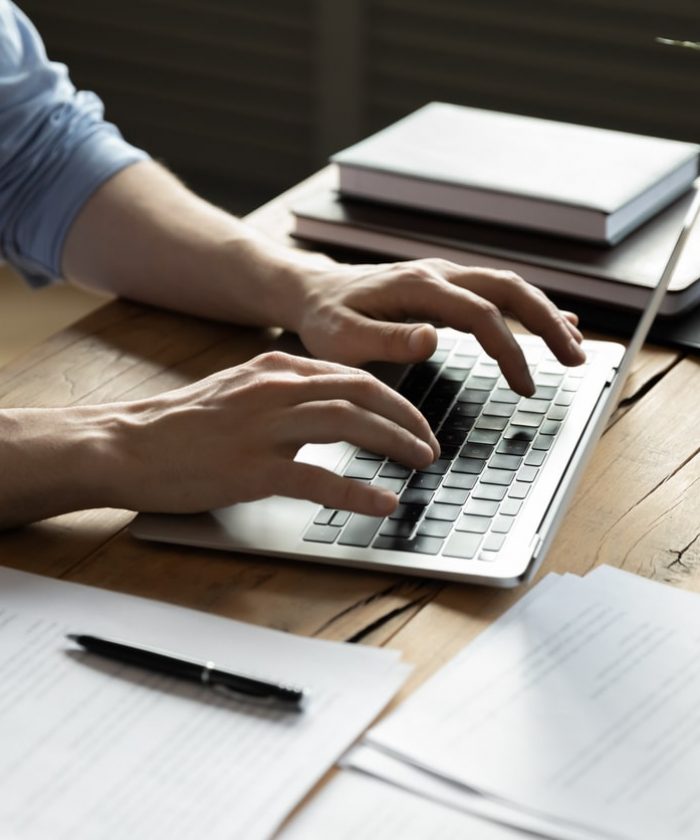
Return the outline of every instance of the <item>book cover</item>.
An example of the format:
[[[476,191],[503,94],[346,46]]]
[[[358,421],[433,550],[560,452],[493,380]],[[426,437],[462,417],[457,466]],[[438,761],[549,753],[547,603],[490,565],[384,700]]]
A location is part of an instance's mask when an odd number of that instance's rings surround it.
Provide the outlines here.
[[[614,248],[432,214],[343,198],[336,192],[324,189],[292,208],[294,215],[294,235],[303,239],[398,258],[442,257],[461,264],[513,270],[545,290],[634,309],[643,308],[650,290],[658,281],[694,192],[687,193]],[[696,228],[684,252],[662,307],[663,314],[674,315],[687,309],[700,301],[700,228]]]
[[[542,119],[434,102],[332,157],[339,167],[340,189],[346,195],[461,216],[487,222],[522,227],[554,234],[614,244],[688,189],[697,174],[698,145],[688,143]]]

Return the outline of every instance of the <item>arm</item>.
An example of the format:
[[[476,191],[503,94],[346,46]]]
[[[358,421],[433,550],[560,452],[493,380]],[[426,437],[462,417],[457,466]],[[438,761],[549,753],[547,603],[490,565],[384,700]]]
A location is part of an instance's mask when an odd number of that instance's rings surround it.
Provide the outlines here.
[[[375,266],[350,266],[276,245],[192,194],[166,171],[123,142],[114,128],[102,122],[100,101],[74,93],[63,68],[48,63],[32,26],[10,2],[0,0],[0,130],[7,153],[0,160],[0,242],[4,253],[32,282],[41,283],[60,276],[150,303],[247,324],[276,324],[296,331],[315,356],[354,365],[372,359],[407,361],[425,358],[435,347],[436,335],[430,323],[407,323],[408,319],[440,322],[474,332],[517,390],[530,393],[533,385],[520,351],[501,315],[508,310],[545,338],[563,363],[576,364],[582,360],[575,317],[560,312],[541,294],[510,273],[464,268],[438,260]],[[123,404],[59,409],[10,409],[0,412],[0,528],[86,507],[111,506],[150,511],[190,512],[280,493],[369,514],[387,514],[398,502],[391,493],[293,461],[303,443],[343,440],[380,451],[416,469],[428,464],[440,450],[425,420],[410,404],[366,373],[336,364],[270,354],[160,397]]]
[[[560,312],[542,293],[510,272],[461,267],[443,260],[364,266],[341,264],[327,258],[279,245],[239,220],[198,198],[156,163],[149,161],[129,167],[103,185],[84,206],[67,235],[63,259],[63,273],[68,279],[140,301],[243,324],[281,326],[298,333],[313,355],[353,365],[379,359],[401,362],[419,361],[432,353],[437,339],[430,321],[475,333],[489,354],[496,358],[513,388],[528,395],[534,388],[523,355],[502,317],[505,311],[515,315],[532,331],[541,334],[564,364],[577,364],[583,361],[575,315]]]

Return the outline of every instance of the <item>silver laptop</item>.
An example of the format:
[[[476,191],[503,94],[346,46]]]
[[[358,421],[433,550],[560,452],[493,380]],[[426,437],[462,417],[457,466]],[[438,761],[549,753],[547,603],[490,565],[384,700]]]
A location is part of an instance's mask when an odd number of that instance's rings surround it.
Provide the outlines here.
[[[438,349],[431,359],[409,367],[377,366],[373,371],[418,406],[430,422],[442,447],[441,457],[427,469],[418,472],[346,443],[304,446],[296,458],[362,481],[377,483],[394,490],[401,498],[397,511],[385,519],[323,508],[306,501],[275,497],[196,515],[138,515],[130,531],[139,538],[212,548],[509,587],[527,580],[537,569],[551,543],[587,461],[621,395],[625,380],[653,321],[700,208],[700,192],[693,201],[667,263],[626,351],[619,343],[586,341],[587,364],[577,368],[563,368],[538,337],[519,337],[538,390],[527,399],[510,390],[496,365],[470,335],[441,329]]]

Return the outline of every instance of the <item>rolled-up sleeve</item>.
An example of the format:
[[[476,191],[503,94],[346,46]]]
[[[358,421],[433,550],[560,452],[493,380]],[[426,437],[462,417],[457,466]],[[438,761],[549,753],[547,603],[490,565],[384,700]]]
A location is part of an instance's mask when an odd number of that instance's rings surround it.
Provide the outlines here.
[[[43,285],[60,278],[61,256],[65,237],[78,211],[99,185],[128,165],[148,157],[146,153],[128,144],[113,125],[103,120],[103,104],[94,93],[77,91],[70,81],[66,67],[48,60],[40,37],[28,18],[9,0],[0,0],[0,249],[4,258],[18,269],[32,285]]]

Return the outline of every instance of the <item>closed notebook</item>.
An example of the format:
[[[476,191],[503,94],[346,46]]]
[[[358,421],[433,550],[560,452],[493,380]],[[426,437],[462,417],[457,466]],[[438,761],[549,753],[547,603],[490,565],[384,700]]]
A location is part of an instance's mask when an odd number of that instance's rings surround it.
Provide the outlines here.
[[[399,258],[443,257],[459,264],[513,270],[543,289],[593,301],[636,309],[644,308],[650,288],[654,286],[671,250],[694,191],[683,196],[614,248],[574,240],[460,220],[450,217],[381,205],[365,201],[343,199],[334,191],[324,189],[293,206],[294,220],[293,235],[306,240]],[[700,231],[699,226],[691,235],[661,308],[662,314],[675,315],[700,302]]]
[[[442,103],[433,102],[331,158],[339,167],[339,189],[346,195],[609,244],[617,242],[688,189],[697,174],[698,146],[688,143]]]

